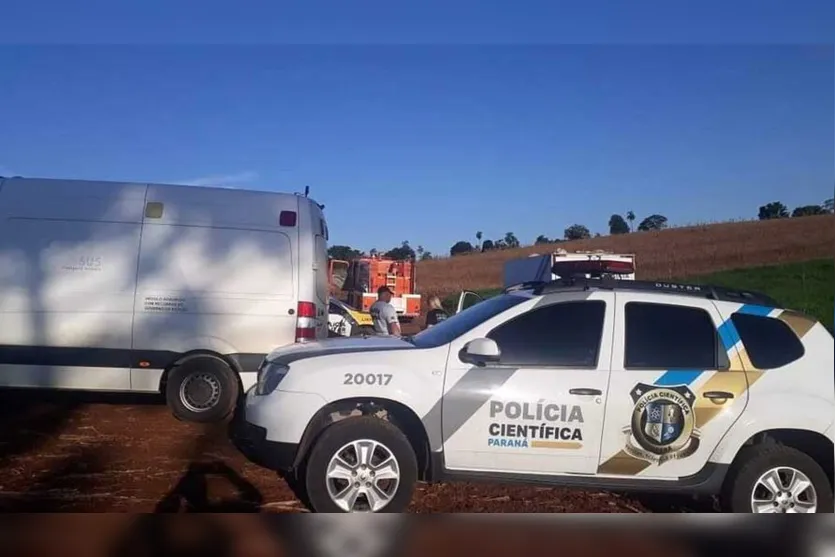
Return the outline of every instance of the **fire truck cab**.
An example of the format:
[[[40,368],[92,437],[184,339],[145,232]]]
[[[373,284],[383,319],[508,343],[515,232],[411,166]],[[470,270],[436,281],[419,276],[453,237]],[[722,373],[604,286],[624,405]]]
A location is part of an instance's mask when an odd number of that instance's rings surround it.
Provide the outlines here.
[[[415,293],[415,262],[408,260],[394,260],[377,257],[363,257],[350,261],[330,260],[330,274],[334,286],[341,290],[347,304],[360,311],[367,312],[376,300],[378,287],[387,286],[394,292],[391,302],[402,322],[408,322],[420,315],[421,296]]]

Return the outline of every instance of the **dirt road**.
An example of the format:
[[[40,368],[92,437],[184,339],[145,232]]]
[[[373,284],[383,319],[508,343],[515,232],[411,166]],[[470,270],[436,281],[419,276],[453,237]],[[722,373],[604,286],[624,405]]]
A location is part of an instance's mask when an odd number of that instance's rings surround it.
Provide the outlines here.
[[[206,426],[177,422],[158,398],[9,391],[0,392],[0,416],[3,422],[0,443],[0,511],[100,511],[123,512],[209,511],[298,512],[304,510],[287,485],[274,473],[246,461],[229,442],[226,426]],[[428,486],[420,484],[415,497],[411,512],[642,512],[648,510],[646,503],[610,494],[546,488],[457,484]]]

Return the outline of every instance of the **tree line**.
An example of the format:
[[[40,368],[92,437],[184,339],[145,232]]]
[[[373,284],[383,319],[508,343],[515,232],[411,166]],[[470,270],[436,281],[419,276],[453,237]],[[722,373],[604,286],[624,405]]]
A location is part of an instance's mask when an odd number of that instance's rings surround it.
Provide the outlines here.
[[[361,257],[378,256],[388,259],[397,260],[404,260],[408,259],[423,260],[432,258],[432,254],[420,245],[413,249],[408,241],[403,241],[400,246],[397,246],[386,251],[372,249],[367,252],[355,249],[346,245],[333,245],[328,248],[328,256],[333,259],[348,261]]]
[[[456,242],[450,249],[450,255],[453,256],[476,252],[485,252],[520,247],[520,243],[513,232],[507,232],[503,238],[493,240],[487,239],[483,241],[483,234],[479,230],[476,234],[476,243],[463,240]],[[534,245],[558,243],[564,241],[570,241],[601,237],[600,233],[592,234],[588,227],[582,224],[572,224],[564,230],[562,238],[552,238],[545,235],[540,235],[534,240]],[[630,210],[625,215],[615,214],[611,215],[608,224],[610,235],[626,234],[634,231],[635,213]],[[668,218],[660,214],[651,214],[640,221],[637,227],[637,231],[662,230],[668,226]]]
[[[819,205],[814,204],[810,205],[799,206],[795,208],[789,213],[788,208],[782,202],[776,201],[768,203],[759,207],[758,216],[758,220],[768,220],[782,218],[793,218],[826,214],[833,213],[833,207],[834,201],[832,197]]]
[[[413,249],[408,241],[403,241],[400,245],[385,251],[373,249],[367,253],[345,245],[336,245],[330,246],[328,253],[331,258],[345,260],[368,256],[381,256],[388,259],[401,260],[405,259],[422,260],[433,259],[433,254],[419,245]],[[641,232],[666,229],[669,225],[667,217],[660,214],[651,214],[643,218],[635,228],[636,215],[634,211],[630,210],[623,214],[612,214],[607,222],[609,235],[629,234],[637,230]],[[485,238],[483,232],[477,231],[473,242],[466,240],[459,240],[452,245],[449,251],[450,256],[517,248],[521,246],[520,241],[513,232],[508,232],[502,237],[494,239]],[[831,198],[820,204],[803,205],[796,207],[790,212],[786,205],[778,201],[769,202],[759,207],[758,220],[766,220],[782,218],[794,218],[834,213],[833,199]],[[573,224],[564,229],[562,238],[556,238],[540,235],[534,240],[534,245],[549,244],[600,237],[600,233],[592,234],[588,227],[582,224]]]

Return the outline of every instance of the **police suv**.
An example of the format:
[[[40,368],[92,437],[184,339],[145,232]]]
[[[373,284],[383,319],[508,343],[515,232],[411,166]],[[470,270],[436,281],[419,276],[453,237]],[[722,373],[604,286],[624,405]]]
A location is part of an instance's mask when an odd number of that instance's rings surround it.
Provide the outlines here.
[[[833,512],[833,422],[835,415],[833,336],[817,321],[758,293],[706,286],[602,278],[572,277],[508,288],[501,295],[482,301],[415,336],[337,338],[278,348],[263,361],[256,385],[248,391],[237,437],[239,447],[253,462],[283,472],[308,506],[316,512],[401,512],[408,506],[416,482],[486,480],[611,490],[716,495],[730,512]]]

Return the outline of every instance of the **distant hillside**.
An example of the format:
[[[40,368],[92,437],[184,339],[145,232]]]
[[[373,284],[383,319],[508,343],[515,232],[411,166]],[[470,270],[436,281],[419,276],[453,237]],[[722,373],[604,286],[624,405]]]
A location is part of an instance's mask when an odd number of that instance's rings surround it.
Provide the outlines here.
[[[501,286],[503,262],[508,259],[535,253],[546,253],[561,248],[568,251],[601,249],[636,254],[637,279],[669,278],[705,274],[725,270],[781,263],[799,262],[835,256],[835,215],[830,215],[707,225],[673,229],[655,232],[639,232],[550,245],[539,245],[516,249],[419,262],[417,268],[418,290],[424,294],[447,294],[463,289],[487,289]]]

